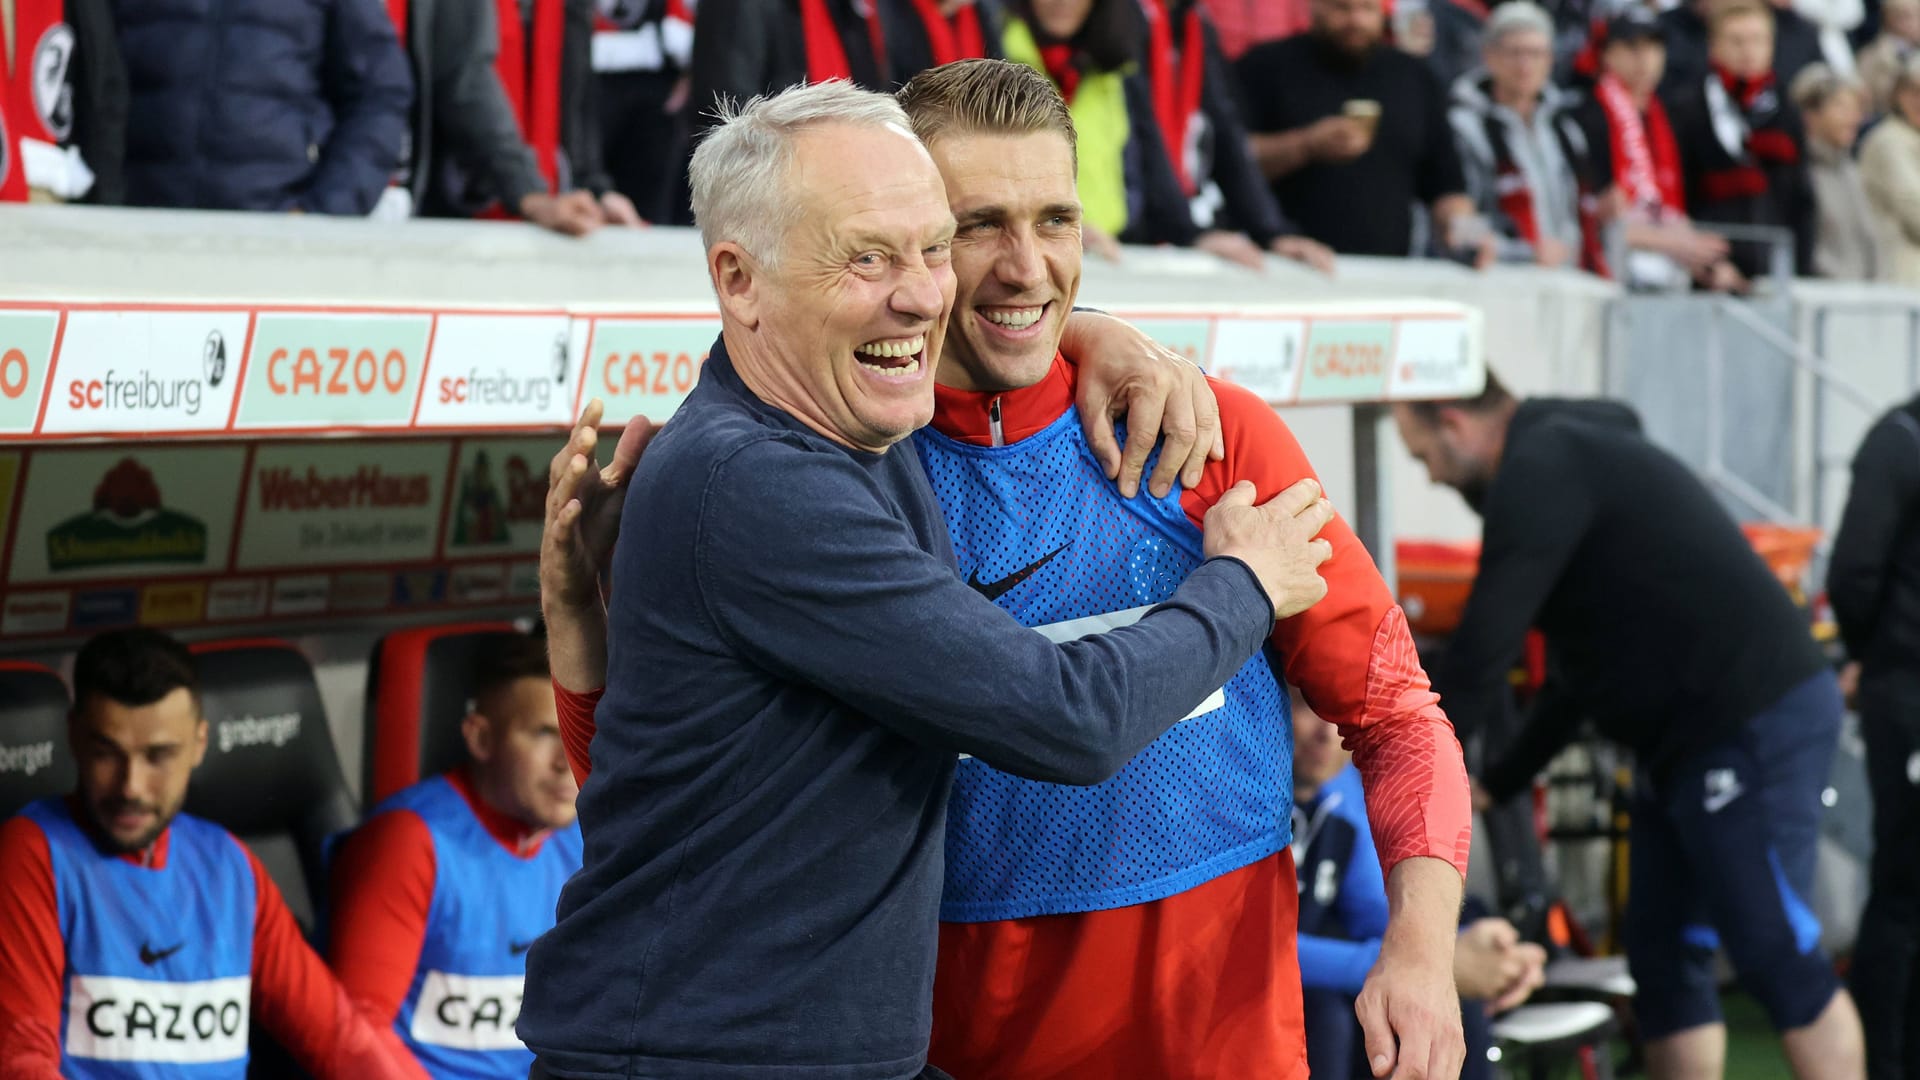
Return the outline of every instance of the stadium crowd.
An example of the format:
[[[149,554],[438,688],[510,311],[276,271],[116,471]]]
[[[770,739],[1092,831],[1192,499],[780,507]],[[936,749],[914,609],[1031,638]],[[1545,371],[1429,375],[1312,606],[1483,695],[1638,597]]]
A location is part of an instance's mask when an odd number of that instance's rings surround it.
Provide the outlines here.
[[[1329,271],[1336,255],[1417,256],[1575,267],[1649,290],[1743,290],[1782,259],[1800,276],[1920,282],[1920,35],[1920,5],[1908,0],[1691,0],[1668,9],[1619,0],[1483,3],[1479,0],[641,0],[261,0],[219,5],[89,0],[19,0],[5,9],[0,198],[320,214],[520,219],[566,233],[691,221],[685,166],[717,103],[832,77],[890,91],[930,66],[970,56],[1006,57],[1040,70],[1067,96],[1083,144],[1079,174],[1089,249],[1117,258],[1120,243],[1188,245],[1255,268],[1268,251]]]

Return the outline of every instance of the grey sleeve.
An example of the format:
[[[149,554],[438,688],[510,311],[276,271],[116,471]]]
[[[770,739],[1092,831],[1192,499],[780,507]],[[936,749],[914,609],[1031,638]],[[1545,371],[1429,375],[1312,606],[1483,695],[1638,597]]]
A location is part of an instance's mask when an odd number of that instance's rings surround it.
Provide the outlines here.
[[[1089,785],[1104,780],[1231,678],[1272,632],[1272,607],[1245,564],[1218,558],[1202,564],[1172,596],[1132,625],[1059,645],[1020,624],[962,582],[952,567],[919,547],[907,525],[885,509],[889,498],[849,459],[770,442],[751,445],[714,467],[699,514],[695,573],[708,618],[744,657],[779,677],[814,686],[922,744],[974,755],[1002,770],[1044,781]]]
[[[435,61],[433,130],[443,143],[440,153],[487,177],[504,206],[515,213],[524,195],[547,190],[532,149],[524,140],[511,105],[495,71],[499,35],[493,3],[436,3],[432,26],[428,28]]]

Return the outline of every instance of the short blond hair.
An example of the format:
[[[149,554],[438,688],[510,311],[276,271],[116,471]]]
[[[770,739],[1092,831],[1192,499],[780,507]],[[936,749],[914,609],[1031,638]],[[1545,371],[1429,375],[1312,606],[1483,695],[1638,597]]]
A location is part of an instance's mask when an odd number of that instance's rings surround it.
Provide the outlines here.
[[[1077,136],[1067,104],[1051,81],[1025,65],[997,59],[968,59],[920,72],[899,91],[898,98],[916,134],[928,147],[945,135],[974,133],[1016,135],[1050,132],[1064,137],[1077,165]]]

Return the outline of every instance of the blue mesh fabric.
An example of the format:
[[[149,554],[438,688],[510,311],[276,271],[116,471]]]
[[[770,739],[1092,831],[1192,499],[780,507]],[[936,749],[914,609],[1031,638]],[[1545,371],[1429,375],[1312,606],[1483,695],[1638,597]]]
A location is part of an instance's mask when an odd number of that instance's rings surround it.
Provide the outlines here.
[[[949,812],[942,920],[972,922],[1122,907],[1172,896],[1280,850],[1291,833],[1291,724],[1288,704],[1264,652],[1252,658],[1223,689],[1225,703],[1178,723],[1108,781],[1088,788],[1021,780],[971,758],[960,762]],[[1084,440],[1077,411],[1071,410],[1045,430],[1008,447],[980,447],[957,442],[925,428],[915,442],[946,516],[961,572],[990,594],[1014,576],[1040,564],[994,600],[1023,624],[1034,627],[1140,609],[1165,600],[1202,560],[1201,535],[1183,513],[1178,489],[1165,498],[1120,499]]]

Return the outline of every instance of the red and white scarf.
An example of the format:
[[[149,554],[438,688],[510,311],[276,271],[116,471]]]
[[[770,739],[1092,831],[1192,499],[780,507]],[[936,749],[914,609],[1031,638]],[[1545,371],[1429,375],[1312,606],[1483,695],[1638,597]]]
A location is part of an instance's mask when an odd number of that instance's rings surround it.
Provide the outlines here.
[[[1193,175],[1194,164],[1188,153],[1188,137],[1195,117],[1201,107],[1207,56],[1199,3],[1191,3],[1181,24],[1181,39],[1176,49],[1170,17],[1158,0],[1141,0],[1150,31],[1149,75],[1156,119],[1169,156],[1186,196],[1196,195],[1201,178]]]
[[[1732,163],[1725,167],[1705,170],[1701,176],[1701,191],[1712,200],[1756,197],[1767,192],[1770,184],[1764,170],[1767,165],[1792,165],[1800,160],[1800,149],[1790,134],[1779,125],[1785,110],[1771,70],[1753,78],[1739,78],[1716,64],[1707,79],[1706,97],[1714,135]]]
[[[1594,93],[1607,117],[1611,149],[1617,179],[1630,207],[1643,213],[1656,222],[1668,216],[1685,213],[1684,191],[1676,142],[1663,105],[1657,97],[1651,97],[1644,118],[1624,85],[1614,76],[1606,73],[1599,78]]]

